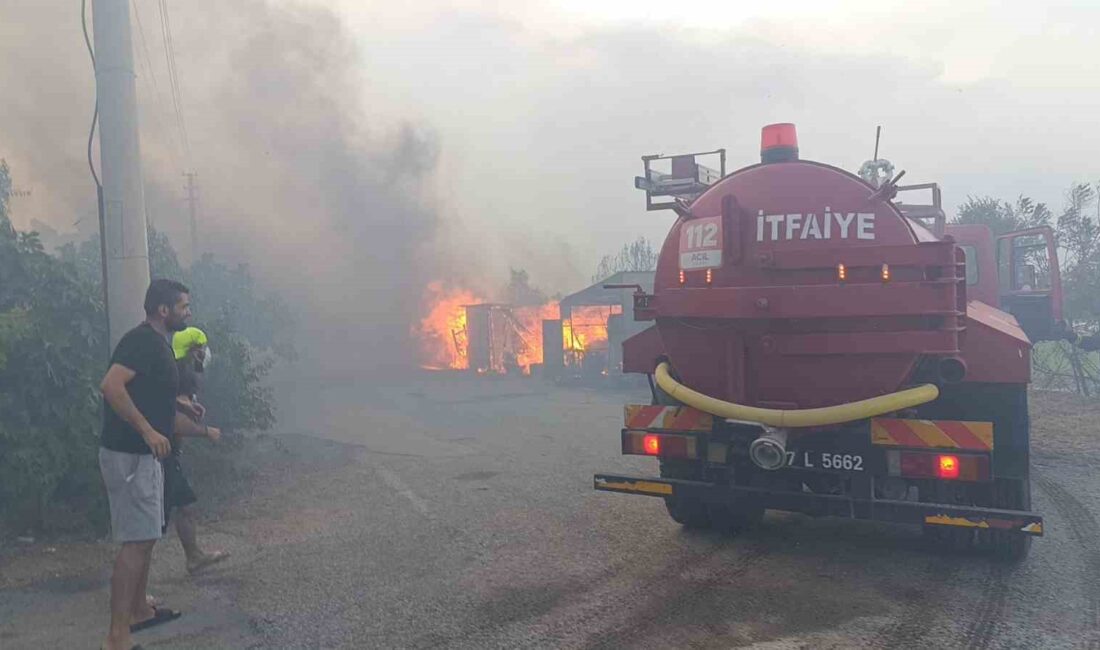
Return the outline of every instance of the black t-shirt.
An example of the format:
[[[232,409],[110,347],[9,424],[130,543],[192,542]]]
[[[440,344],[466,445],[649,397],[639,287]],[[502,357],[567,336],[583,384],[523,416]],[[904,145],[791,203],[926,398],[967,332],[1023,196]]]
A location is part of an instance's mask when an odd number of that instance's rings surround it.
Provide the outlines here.
[[[125,334],[118,344],[111,358],[111,364],[119,364],[137,373],[126,387],[128,393],[137,408],[157,432],[171,438],[174,430],[175,402],[179,378],[172,348],[165,338],[146,322]],[[140,433],[116,414],[104,400],[104,421],[100,445],[109,450],[138,454],[152,453]]]

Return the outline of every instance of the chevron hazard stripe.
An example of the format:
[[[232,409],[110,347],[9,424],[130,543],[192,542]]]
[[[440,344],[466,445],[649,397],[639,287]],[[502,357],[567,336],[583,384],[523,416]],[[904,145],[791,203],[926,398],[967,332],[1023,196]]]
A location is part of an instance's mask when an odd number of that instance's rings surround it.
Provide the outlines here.
[[[985,529],[1009,530],[1037,536],[1043,536],[1043,523],[1040,517],[1034,516],[1023,517],[1015,519],[977,516],[971,517],[962,517],[939,514],[926,516],[925,523],[929,525],[950,526]]]
[[[875,418],[871,420],[871,440],[874,445],[916,448],[935,448],[958,449],[986,452],[992,451],[994,444],[992,422],[944,421],[905,419]]]
[[[648,430],[653,429],[679,431],[713,431],[713,416],[698,410],[684,406],[625,405],[624,410],[624,420],[625,428],[637,430]]]

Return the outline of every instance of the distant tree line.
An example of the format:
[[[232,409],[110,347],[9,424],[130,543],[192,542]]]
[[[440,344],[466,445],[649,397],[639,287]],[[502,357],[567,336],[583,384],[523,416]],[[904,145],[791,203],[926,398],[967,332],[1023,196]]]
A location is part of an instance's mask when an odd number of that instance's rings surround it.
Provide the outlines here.
[[[658,253],[654,248],[652,243],[644,237],[639,237],[635,240],[623,245],[617,253],[604,255],[598,264],[592,283],[598,283],[620,272],[648,272],[655,271],[657,265]]]

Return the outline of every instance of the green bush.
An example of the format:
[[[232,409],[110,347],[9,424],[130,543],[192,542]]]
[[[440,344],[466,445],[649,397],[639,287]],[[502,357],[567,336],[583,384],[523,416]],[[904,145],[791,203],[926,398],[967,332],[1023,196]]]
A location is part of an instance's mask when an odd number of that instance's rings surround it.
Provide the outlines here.
[[[101,289],[99,245],[95,240],[62,249],[57,257],[46,252],[35,233],[16,232],[6,212],[11,185],[8,167],[0,160],[0,525],[0,531],[105,529],[106,507],[96,459],[103,404],[97,388],[107,362],[106,328]],[[257,299],[246,267],[228,270],[212,258],[204,258],[202,272],[195,274],[196,325],[207,329],[215,354],[204,393],[213,423],[228,429],[266,429],[274,424],[270,391],[262,383],[272,364],[271,356],[236,328],[238,322],[262,320],[264,314],[252,312],[240,319],[241,309],[257,310],[257,305],[277,306],[279,301],[270,297]],[[175,277],[189,283],[191,275],[179,265],[170,243],[161,233],[150,231],[150,259],[153,277]],[[268,341],[284,332],[276,324],[258,335]],[[217,301],[201,299],[208,288]]]
[[[44,528],[53,502],[71,503],[94,520],[102,521],[103,503],[96,460],[100,414],[98,382],[103,370],[104,316],[97,288],[83,279],[75,267],[47,254],[35,235],[15,231],[6,213],[7,166],[0,164],[0,279],[0,398],[0,515],[19,528]],[[78,527],[87,523],[87,517],[73,523]]]

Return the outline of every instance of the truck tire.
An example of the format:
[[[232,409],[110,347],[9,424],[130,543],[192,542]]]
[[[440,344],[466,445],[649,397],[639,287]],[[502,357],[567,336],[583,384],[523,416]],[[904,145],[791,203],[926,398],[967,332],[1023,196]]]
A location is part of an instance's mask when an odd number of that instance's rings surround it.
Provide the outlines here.
[[[763,519],[765,512],[763,508],[753,506],[743,507],[726,504],[708,504],[696,499],[688,499],[680,497],[665,497],[665,504],[671,518],[686,528],[695,529],[711,528],[722,533],[735,534],[755,526]],[[678,461],[666,459],[660,463],[660,474],[662,478],[673,478],[689,480],[699,480],[703,478],[700,464],[687,461]],[[653,384],[653,404],[665,406],[683,406],[680,402],[671,397],[657,385]]]
[[[1023,561],[1028,556],[1033,538],[1029,535],[1004,531],[990,531],[990,547],[995,558],[1008,563],[1017,563]],[[1030,481],[1026,479],[1022,480],[998,479],[994,486],[994,507],[1026,511],[1030,511]]]
[[[676,496],[665,497],[666,509],[672,519],[686,528],[693,529],[703,529],[709,527],[711,522],[706,504],[701,500]],[[699,466],[695,463],[663,459],[660,462],[660,477],[665,478],[696,480],[701,478]]]
[[[948,526],[930,525],[924,525],[921,531],[925,540],[938,550],[949,553],[959,553],[969,551],[974,545],[976,536],[974,530],[967,528],[957,528]]]
[[[995,444],[1009,453],[1008,460],[1014,460],[1010,477],[997,478],[989,488],[946,501],[984,507],[1030,511],[1030,483],[1027,477],[1029,464],[1029,422],[1026,386],[1018,385],[962,384],[944,386],[940,399],[918,410],[919,417],[927,419],[990,421],[994,423],[994,431],[1005,430],[1009,432],[1004,441],[998,433]],[[925,526],[925,533],[941,547],[952,547],[959,550],[975,545],[1003,561],[1018,562],[1027,557],[1031,543],[1031,536],[1007,531],[962,529],[951,527]],[[936,494],[932,501],[943,501],[942,494]],[[996,477],[998,471],[995,461],[993,469]]]
[[[715,530],[727,534],[736,534],[751,529],[760,523],[764,516],[765,511],[762,507],[719,504],[709,504],[708,513],[711,527]]]
[[[665,498],[666,509],[673,520],[689,529],[704,529],[710,527],[711,521],[706,503],[698,499],[674,496]],[[660,477],[665,478],[692,480],[698,480],[702,478],[700,463],[668,459],[660,459]],[[683,406],[680,402],[670,396],[651,380],[653,392],[652,405],[669,406]]]

